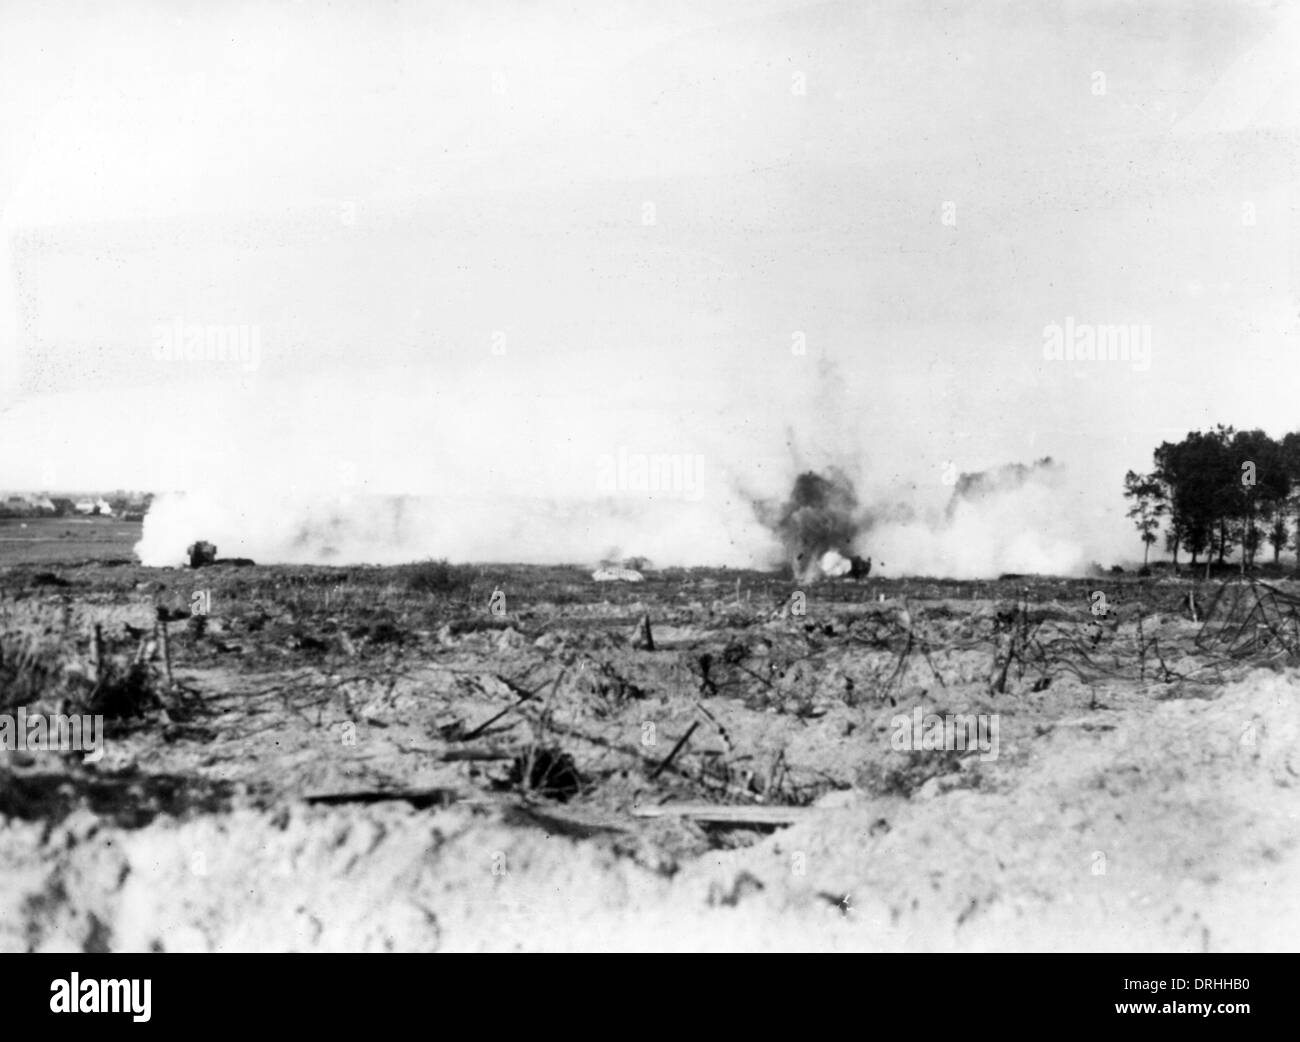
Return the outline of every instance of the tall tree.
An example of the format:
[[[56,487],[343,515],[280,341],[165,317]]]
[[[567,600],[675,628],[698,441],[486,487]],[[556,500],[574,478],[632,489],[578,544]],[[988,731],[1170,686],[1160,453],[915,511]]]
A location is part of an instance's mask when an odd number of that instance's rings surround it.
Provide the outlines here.
[[[1275,566],[1279,563],[1281,549],[1286,547],[1290,532],[1288,526],[1285,501],[1275,504],[1272,522],[1269,528],[1267,538],[1273,548],[1273,562]]]
[[[1237,433],[1233,427],[1219,424],[1207,434],[1210,472],[1213,489],[1211,494],[1212,532],[1217,531],[1215,543],[1218,565],[1225,565],[1227,555],[1238,540],[1234,522],[1241,517],[1240,496],[1240,474],[1236,468],[1234,445]],[[1211,573],[1207,559],[1206,577]]]
[[[1166,532],[1165,547],[1171,554],[1174,574],[1178,575],[1178,554],[1184,538],[1183,530],[1179,522],[1171,520]]]
[[[1126,473],[1124,480],[1124,496],[1133,502],[1126,515],[1133,520],[1144,544],[1144,570],[1148,565],[1150,548],[1156,541],[1161,517],[1166,513],[1165,486],[1153,475],[1140,475],[1131,470]]]
[[[1266,539],[1273,544],[1275,562],[1286,545],[1289,517],[1296,517],[1295,536],[1300,545],[1300,433],[1289,434],[1279,441],[1258,429],[1237,431],[1231,426],[1218,425],[1210,431],[1191,431],[1180,443],[1163,442],[1154,452],[1154,469],[1150,475],[1126,474],[1125,494],[1132,502],[1128,515],[1142,531],[1148,512],[1141,507],[1145,481],[1154,482],[1161,492],[1156,501],[1162,503],[1168,520],[1166,547],[1174,552],[1176,569],[1178,549],[1187,548],[1194,567],[1205,552],[1207,577],[1213,560],[1223,563],[1239,544],[1241,573],[1253,566],[1258,550]]]
[[[1291,489],[1291,480],[1286,468],[1281,445],[1260,429],[1236,432],[1229,446],[1229,455],[1236,477],[1233,493],[1226,505],[1233,513],[1242,548],[1241,563],[1242,574],[1253,565],[1256,552],[1266,533],[1257,525],[1257,519],[1271,517],[1277,505],[1285,501]]]
[[[1294,527],[1295,531],[1297,555],[1297,568],[1300,569],[1300,432],[1289,432],[1281,439],[1280,446],[1281,461],[1291,482],[1292,493],[1288,498],[1287,506],[1296,522]]]
[[[1225,442],[1218,432],[1191,432],[1179,443],[1161,443],[1155,451],[1153,476],[1166,486],[1169,517],[1179,531],[1181,545],[1187,549],[1194,567],[1199,554],[1213,549],[1213,539],[1221,513],[1226,489],[1231,489],[1229,465]]]

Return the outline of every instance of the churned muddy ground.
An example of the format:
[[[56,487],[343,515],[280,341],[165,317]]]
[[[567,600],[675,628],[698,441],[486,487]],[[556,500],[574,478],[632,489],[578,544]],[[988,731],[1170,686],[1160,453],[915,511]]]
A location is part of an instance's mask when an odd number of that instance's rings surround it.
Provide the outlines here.
[[[111,560],[72,566],[29,561],[0,569],[1,681],[47,711],[85,699],[100,668],[135,685],[114,703],[102,760],[86,764],[79,753],[0,752],[0,949],[54,951],[745,949],[1226,951],[1297,948],[1300,927],[1300,689],[1275,612],[1202,620],[1218,586],[1165,580],[831,581],[798,590],[780,576],[707,570],[651,572],[644,584],[598,584],[581,568],[492,567],[147,569]],[[900,748],[898,719],[969,714],[997,729],[982,749]],[[171,683],[156,618],[167,613]],[[1098,589],[1112,610],[1093,614]]]

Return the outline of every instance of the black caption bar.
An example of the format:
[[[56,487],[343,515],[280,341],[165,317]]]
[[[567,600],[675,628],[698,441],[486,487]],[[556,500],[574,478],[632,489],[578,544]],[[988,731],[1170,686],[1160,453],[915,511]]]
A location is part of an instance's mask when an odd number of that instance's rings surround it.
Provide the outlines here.
[[[8,955],[0,958],[0,986],[8,1029],[96,1031],[108,1026],[134,1033],[200,1027],[227,1032],[248,1027],[331,1031],[368,1028],[410,1016],[440,1016],[487,1002],[495,1034],[509,1018],[526,1025],[551,1021],[575,1024],[589,1017],[673,1009],[689,1013],[694,1033],[713,1020],[734,1034],[737,1018],[792,1018],[792,1026],[828,1016],[840,1005],[896,1018],[920,1017],[922,1025],[991,1023],[1044,1027],[1176,1023],[1180,1032],[1201,1023],[1214,1030],[1250,1033],[1280,1025],[1293,1007],[1296,956],[1036,955],[878,955],[760,964],[734,955],[704,956],[708,963],[683,976],[681,963],[633,967],[611,959],[533,959],[506,968],[481,959],[447,960],[425,955],[362,956],[265,954],[204,956],[140,955]],[[756,991],[755,973],[768,982]]]

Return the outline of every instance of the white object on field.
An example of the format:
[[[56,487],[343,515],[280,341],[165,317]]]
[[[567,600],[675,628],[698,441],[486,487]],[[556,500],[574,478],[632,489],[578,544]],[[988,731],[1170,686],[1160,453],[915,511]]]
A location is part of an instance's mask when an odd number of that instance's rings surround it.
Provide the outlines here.
[[[638,571],[628,568],[614,566],[598,568],[592,575],[593,579],[598,582],[620,581],[629,582],[644,582],[644,576]]]

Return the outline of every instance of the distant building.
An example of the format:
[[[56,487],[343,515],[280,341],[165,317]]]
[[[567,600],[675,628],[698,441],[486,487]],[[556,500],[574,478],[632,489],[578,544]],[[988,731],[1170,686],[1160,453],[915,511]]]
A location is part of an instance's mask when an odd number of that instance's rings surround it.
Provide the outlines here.
[[[114,517],[124,516],[132,510],[141,515],[147,509],[148,497],[137,497],[130,502],[123,500],[115,504],[103,496],[88,496],[75,500],[66,497],[52,496],[42,493],[0,493],[0,516],[13,517],[63,517],[76,515]]]

